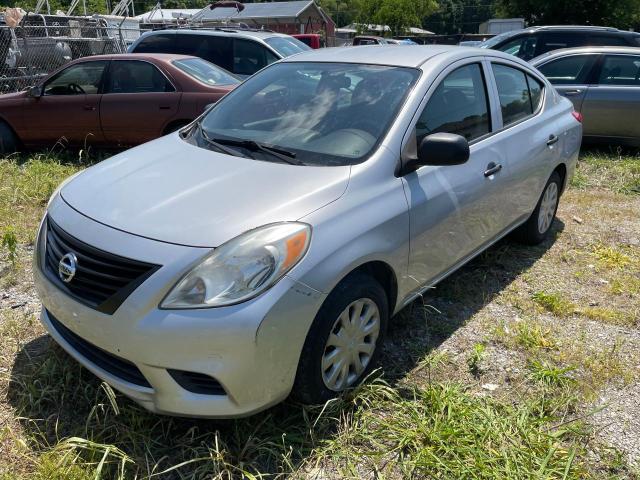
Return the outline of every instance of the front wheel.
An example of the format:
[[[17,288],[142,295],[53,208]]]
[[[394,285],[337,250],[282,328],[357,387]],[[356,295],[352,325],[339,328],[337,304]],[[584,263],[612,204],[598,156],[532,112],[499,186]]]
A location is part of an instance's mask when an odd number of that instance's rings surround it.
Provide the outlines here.
[[[379,356],[389,314],[386,293],[379,283],[369,276],[357,273],[348,277],[339,284],[327,298],[316,316],[306,339],[301,356],[294,386],[293,394],[305,403],[322,403],[357,385],[373,368]]]
[[[555,218],[558,206],[561,188],[561,177],[557,172],[553,172],[549,179],[537,204],[535,209],[529,219],[514,232],[515,238],[519,241],[526,244],[533,245],[541,243],[547,236]]]

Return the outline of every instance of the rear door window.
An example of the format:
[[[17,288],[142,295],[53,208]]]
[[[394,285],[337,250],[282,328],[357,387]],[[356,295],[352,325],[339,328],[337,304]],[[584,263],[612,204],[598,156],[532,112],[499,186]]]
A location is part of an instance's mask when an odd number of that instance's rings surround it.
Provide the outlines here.
[[[606,85],[635,86],[640,86],[640,56],[628,55],[605,55],[597,84]]]
[[[589,74],[598,56],[599,55],[573,55],[548,62],[538,68],[552,84],[560,85],[583,84],[587,82]]]
[[[543,95],[543,84],[537,79],[530,75],[526,75],[528,84],[531,102],[533,112],[536,112],[542,103]]]
[[[229,70],[233,67],[232,59],[233,45],[233,38],[221,35],[179,35],[179,41],[181,53],[196,56]]]
[[[244,75],[252,75],[268,65],[278,60],[276,56],[264,46],[255,41],[243,39],[234,39],[233,44],[233,66],[232,71],[237,74]]]
[[[536,52],[536,55],[540,55],[549,51],[560,49],[587,45],[587,38],[585,34],[580,32],[548,32],[541,35]]]
[[[114,60],[110,67],[105,93],[141,93],[164,92],[171,92],[175,90],[173,86],[155,65],[144,61]]]
[[[620,36],[616,35],[605,35],[602,34],[598,35],[589,35],[588,45],[597,46],[627,46],[630,44],[625,37]]]
[[[176,42],[177,36],[174,34],[157,34],[155,35],[149,35],[142,38],[132,51],[135,53],[182,53],[178,50],[178,46]]]
[[[444,132],[461,135],[469,141],[476,139],[490,132],[490,123],[486,87],[480,64],[470,64],[459,68],[450,73],[438,86],[432,95],[420,116],[416,126],[417,141],[419,142],[426,136],[433,133]]]
[[[504,127],[511,125],[520,121],[533,114],[534,110],[526,74],[521,70],[500,64],[492,64],[493,71],[498,92]],[[541,94],[539,92],[537,101],[540,102]]]

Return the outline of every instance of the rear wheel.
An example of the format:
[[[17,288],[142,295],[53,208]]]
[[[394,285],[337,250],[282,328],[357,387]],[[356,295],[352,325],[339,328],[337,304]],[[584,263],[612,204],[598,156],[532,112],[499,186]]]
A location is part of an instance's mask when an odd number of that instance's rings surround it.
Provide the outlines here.
[[[19,141],[17,137],[9,125],[4,122],[0,122],[0,154],[4,155],[16,152],[19,146]]]
[[[379,356],[389,314],[386,293],[379,283],[369,276],[362,274],[354,274],[342,281],[327,298],[315,318],[304,345],[299,364],[293,394],[306,403],[323,403],[360,383],[372,370]]]
[[[541,243],[547,237],[555,218],[558,206],[561,189],[561,177],[557,172],[553,172],[546,185],[533,213],[527,221],[514,232],[516,239],[523,243],[533,245]]]

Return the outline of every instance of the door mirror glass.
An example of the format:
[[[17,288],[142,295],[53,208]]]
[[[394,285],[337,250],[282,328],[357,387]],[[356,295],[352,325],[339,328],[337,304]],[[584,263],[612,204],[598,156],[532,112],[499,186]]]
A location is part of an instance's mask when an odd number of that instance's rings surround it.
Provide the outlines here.
[[[27,88],[27,95],[32,98],[38,98],[42,96],[43,90],[42,86],[41,85],[37,85],[35,86],[31,86]]]
[[[470,155],[469,145],[466,139],[460,135],[441,132],[425,136],[418,145],[417,158],[408,161],[404,168],[406,173],[413,171],[422,166],[445,166],[458,165],[466,163]]]

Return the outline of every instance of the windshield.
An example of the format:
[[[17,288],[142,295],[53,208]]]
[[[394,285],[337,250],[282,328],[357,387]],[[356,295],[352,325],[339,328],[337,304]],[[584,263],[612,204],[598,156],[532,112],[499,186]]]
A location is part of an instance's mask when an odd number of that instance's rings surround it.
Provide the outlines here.
[[[189,58],[191,59],[176,60],[171,63],[179,69],[190,76],[201,82],[211,86],[237,84],[242,81],[231,73],[211,63],[199,58]]]
[[[492,48],[499,43],[521,32],[523,30],[515,30],[513,31],[505,32],[497,35],[489,39],[482,42],[477,46],[480,48]]]
[[[267,37],[264,41],[284,58],[301,52],[311,50],[309,46],[293,37]]]
[[[364,161],[385,134],[419,75],[419,70],[410,68],[339,63],[291,63],[276,64],[252,77],[217,104],[203,119],[201,125],[205,138],[218,141],[248,141],[258,142],[293,154],[298,162],[316,165],[351,165]],[[265,159],[273,160],[264,154]]]

